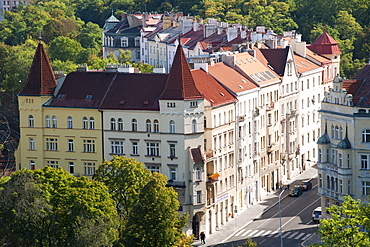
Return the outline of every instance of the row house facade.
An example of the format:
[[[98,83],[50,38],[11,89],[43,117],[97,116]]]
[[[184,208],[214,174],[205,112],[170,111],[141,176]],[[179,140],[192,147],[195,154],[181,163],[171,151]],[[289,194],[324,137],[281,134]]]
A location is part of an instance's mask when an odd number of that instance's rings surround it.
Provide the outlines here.
[[[369,139],[370,127],[369,125],[370,103],[368,98],[369,94],[369,79],[370,63],[369,63],[350,80],[345,80],[339,77],[336,77],[333,84],[333,88],[326,92],[322,103],[322,107],[320,111],[323,133],[317,142],[318,146],[318,176],[319,186],[318,193],[321,197],[321,204],[324,216],[328,216],[326,209],[333,204],[338,205],[344,201],[344,196],[349,195],[356,199],[363,201],[367,201],[370,194],[370,181],[369,164],[370,150]]]

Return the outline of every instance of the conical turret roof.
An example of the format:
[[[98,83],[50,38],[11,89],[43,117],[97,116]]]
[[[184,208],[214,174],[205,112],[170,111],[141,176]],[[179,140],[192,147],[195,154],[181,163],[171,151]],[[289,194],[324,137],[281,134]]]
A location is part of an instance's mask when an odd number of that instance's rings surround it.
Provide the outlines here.
[[[54,74],[47,55],[42,43],[41,41],[38,45],[30,70],[27,81],[25,85],[19,94],[20,95],[30,95],[34,96],[49,95],[53,95],[56,86],[56,82]]]
[[[163,92],[160,97],[160,99],[169,100],[183,100],[200,99],[204,98],[195,85],[194,80],[190,71],[189,65],[187,61],[181,45],[179,45],[176,52],[168,78],[166,84],[165,88]]]

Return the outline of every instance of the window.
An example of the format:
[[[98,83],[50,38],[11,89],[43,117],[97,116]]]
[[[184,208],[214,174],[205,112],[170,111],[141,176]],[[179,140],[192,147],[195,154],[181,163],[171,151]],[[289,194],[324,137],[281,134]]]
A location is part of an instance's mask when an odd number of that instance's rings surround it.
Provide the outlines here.
[[[159,143],[147,143],[147,156],[159,156]]]
[[[339,139],[339,127],[337,126],[335,126],[335,138],[338,139]]]
[[[46,150],[49,151],[56,151],[58,150],[57,139],[58,138],[46,138]]]
[[[45,118],[45,126],[46,128],[50,128],[51,124],[50,126],[50,116],[47,115]]]
[[[111,118],[110,122],[111,128],[111,130],[116,130],[116,119],[115,118]]]
[[[140,46],[140,37],[136,37],[135,40],[135,46]]]
[[[90,129],[94,129],[95,128],[94,124],[95,126],[94,119],[93,117],[92,117],[90,117]]]
[[[369,168],[368,156],[366,155],[361,155],[361,169],[369,169],[370,167]]]
[[[177,177],[177,171],[176,167],[170,167],[169,170],[170,168],[169,174],[170,172],[170,178],[168,179],[175,181],[176,181]]]
[[[73,139],[68,139],[68,150],[69,152],[73,152],[74,150],[74,143]]]
[[[118,129],[119,131],[123,131],[123,122],[122,118],[118,118]]]
[[[196,194],[197,192],[196,197],[197,204],[198,203],[202,203],[202,191],[197,191]]]
[[[121,47],[128,47],[128,38],[126,37],[122,37],[121,40]]]
[[[198,102],[196,101],[190,101],[190,107],[192,108],[196,108],[198,106]]]
[[[95,163],[85,162],[84,163],[84,171],[85,175],[94,175],[95,171]]]
[[[95,151],[95,140],[84,140],[83,143],[83,152],[88,153],[94,153]]]
[[[34,127],[34,117],[31,115],[29,115],[28,119],[28,123],[29,127]]]
[[[167,108],[175,108],[176,106],[175,102],[167,102]]]
[[[57,120],[56,116],[52,116],[52,128],[57,128]]]
[[[195,119],[193,119],[192,122],[192,133],[196,133],[197,131],[197,123]]]
[[[83,117],[83,129],[88,129],[88,121],[87,117]]]
[[[152,173],[157,172],[159,173],[160,171],[160,166],[158,165],[151,165],[147,166],[148,170],[152,172]]]
[[[58,169],[59,168],[58,161],[47,161],[47,166],[51,167],[52,168]]]
[[[36,169],[35,166],[35,161],[31,160],[30,161],[30,170],[35,170]]]
[[[73,121],[71,116],[69,116],[67,122],[68,128],[71,129],[73,128]]]
[[[367,130],[363,130],[362,133],[362,142],[370,142],[370,129],[365,129]]]
[[[196,173],[196,180],[198,181],[202,180],[201,177],[202,179],[201,174],[201,170],[198,166],[196,169],[195,175]]]
[[[73,175],[74,173],[74,162],[69,162],[69,173]]]
[[[169,132],[171,133],[175,133],[175,123],[172,119],[169,124]]]
[[[362,194],[365,195],[370,195],[370,182],[367,182],[363,181],[362,184]]]
[[[176,153],[175,150],[176,152],[175,145],[176,144],[172,143],[170,145],[169,143],[170,153],[170,157],[172,158],[176,157]]]
[[[146,130],[147,132],[151,132],[151,122],[148,118],[146,121]]]
[[[136,119],[132,119],[132,131],[137,131],[137,120]]]
[[[112,140],[111,143],[111,153],[114,154],[122,154],[124,153],[123,149],[124,151],[124,146],[123,141],[119,140]]]
[[[132,142],[132,154],[134,155],[138,155],[138,143],[136,142]]]
[[[29,150],[35,150],[35,147],[34,138],[29,138]]]
[[[334,138],[334,126],[332,124],[331,129],[331,138]]]
[[[158,120],[154,120],[154,132],[159,132],[159,124]]]

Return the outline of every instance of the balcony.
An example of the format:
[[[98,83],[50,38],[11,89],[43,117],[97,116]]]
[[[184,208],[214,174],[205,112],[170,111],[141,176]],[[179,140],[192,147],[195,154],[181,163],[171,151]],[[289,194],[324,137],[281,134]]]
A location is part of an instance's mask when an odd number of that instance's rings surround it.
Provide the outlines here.
[[[166,186],[167,187],[182,188],[186,188],[185,181],[178,181],[168,180]]]
[[[339,167],[338,170],[338,174],[343,175],[348,175],[346,176],[351,175],[352,175],[352,170],[351,168],[347,168]]]
[[[245,120],[245,116],[238,116],[238,122],[244,122]]]
[[[269,111],[274,109],[274,102],[269,103],[271,104],[266,104],[266,110]]]

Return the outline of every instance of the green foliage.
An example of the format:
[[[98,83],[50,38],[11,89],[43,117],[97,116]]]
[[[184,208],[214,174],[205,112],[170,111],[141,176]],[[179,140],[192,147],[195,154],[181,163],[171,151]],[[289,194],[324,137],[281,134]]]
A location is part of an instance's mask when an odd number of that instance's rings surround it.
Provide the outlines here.
[[[253,242],[253,240],[249,238],[248,238],[242,246],[238,246],[241,247],[257,247],[257,243]]]
[[[87,22],[89,23],[84,24],[80,31],[79,35],[78,33],[77,39],[81,44],[83,48],[91,48],[96,50],[96,51],[100,50],[101,46],[101,30],[99,26],[98,25],[91,22]]]
[[[0,224],[2,225],[1,244],[11,243],[15,246],[52,246],[77,246],[109,246],[116,238],[116,212],[113,201],[102,183],[88,179],[84,177],[78,178],[61,169],[57,170],[46,166],[44,169],[32,171],[28,170],[22,170],[15,173],[8,182],[1,185],[4,189],[0,191]]]
[[[179,213],[177,211],[179,204],[177,200],[177,194],[172,187],[166,187],[167,178],[163,175],[155,172],[151,178],[141,191],[138,202],[133,209],[132,213],[129,218],[124,234],[125,237],[124,242],[124,247],[150,247],[155,246],[168,247],[172,247],[179,241],[182,236],[182,229],[185,225],[187,217],[181,218]]]
[[[72,38],[72,39],[76,37],[78,25],[74,20],[70,19],[51,19],[43,28],[43,40],[47,43],[49,43],[59,36],[63,36],[67,37]]]
[[[330,218],[321,220],[319,227],[319,231],[321,235],[321,239],[323,243],[321,246],[334,247],[366,246],[370,246],[370,236],[368,235],[370,220],[369,222],[370,210],[368,204],[363,204],[358,200],[353,199],[349,196],[345,196],[344,201],[340,206],[333,205],[328,209],[330,213]]]
[[[131,50],[126,50],[120,49],[119,52],[118,58],[118,62],[122,64],[128,63],[132,63],[132,54]]]
[[[48,51],[49,52],[50,60],[54,60],[57,59],[63,61],[73,60],[82,50],[83,49],[80,43],[77,41],[67,37],[62,36],[58,36],[60,37],[55,38],[50,44]]]
[[[63,71],[67,74],[71,72],[76,70],[77,69],[77,65],[74,62],[70,61],[53,60],[52,62],[51,60],[51,65],[54,71]]]

